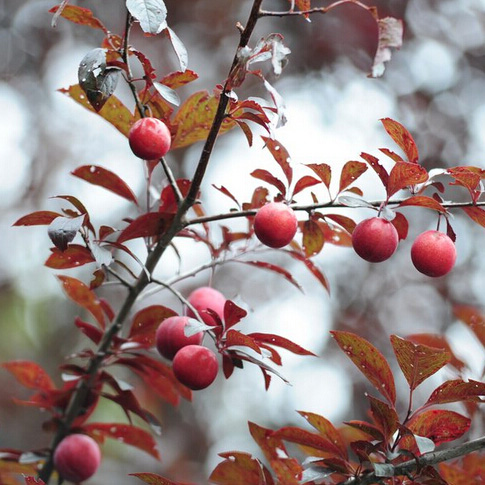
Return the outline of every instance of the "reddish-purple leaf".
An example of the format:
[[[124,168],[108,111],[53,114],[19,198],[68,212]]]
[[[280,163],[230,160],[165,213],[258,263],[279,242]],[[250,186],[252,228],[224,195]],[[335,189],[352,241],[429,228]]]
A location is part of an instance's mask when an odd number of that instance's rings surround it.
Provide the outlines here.
[[[323,216],[321,216],[325,219],[329,219],[338,224],[343,228],[351,235],[356,225],[355,221],[349,217],[338,214],[326,214]]]
[[[270,474],[261,462],[257,459],[252,457],[249,453],[237,452],[218,453],[224,460],[215,467],[209,478],[210,482],[220,485],[233,485],[237,484],[252,485],[274,485],[274,482]]]
[[[395,404],[396,392],[393,375],[390,367],[387,361],[380,351],[366,340],[351,332],[337,331],[330,332],[340,347],[347,355],[357,367],[383,396],[393,405]]]
[[[390,158],[395,162],[398,162],[403,160],[403,157],[399,155],[393,151],[389,149],[385,148],[380,148],[379,150]]]
[[[297,194],[303,190],[309,187],[322,183],[321,180],[319,180],[311,176],[304,176],[297,181],[293,190],[293,195]]]
[[[159,475],[152,473],[145,472],[143,473],[133,473],[129,475],[137,478],[143,482],[152,485],[184,485],[180,482],[175,482],[167,479]]]
[[[22,360],[17,360],[0,364],[4,368],[8,371],[24,386],[30,389],[40,390],[43,391],[55,389],[55,385],[50,377],[42,367],[34,362]]]
[[[134,193],[124,181],[116,174],[102,167],[94,165],[86,165],[76,168],[71,174],[86,181],[94,185],[100,186],[124,198],[137,204],[137,199]]]
[[[45,482],[39,478],[39,479],[36,478],[32,476],[27,476],[25,477],[24,477],[26,485],[45,485]]]
[[[247,335],[245,335],[238,331],[231,329],[226,332],[225,337],[225,346],[226,348],[234,346],[245,346],[250,348],[259,354],[261,354],[261,351],[255,339],[254,339]]]
[[[357,161],[348,161],[344,166],[341,173],[340,180],[339,189],[339,193],[343,191],[356,180],[366,171],[368,167],[365,163]]]
[[[360,431],[370,436],[375,440],[380,441],[384,441],[384,436],[381,430],[377,426],[364,421],[356,420],[351,420],[353,421],[344,422],[344,424]]]
[[[386,441],[389,442],[397,429],[399,424],[399,417],[395,409],[384,402],[372,396],[368,396],[371,406],[370,410],[371,414],[382,433]]]
[[[248,124],[240,120],[236,119],[235,121],[237,124],[241,129],[243,133],[246,137],[249,147],[252,147],[253,143],[253,134]]]
[[[395,335],[391,335],[390,340],[399,365],[409,385],[411,390],[413,390],[426,379],[435,373],[450,361],[451,355],[444,350],[435,348],[420,344],[417,344],[409,340],[404,339]]]
[[[259,343],[261,342],[283,348],[295,354],[302,355],[307,355],[314,356],[316,355],[307,350],[288,339],[285,338],[278,335],[262,333],[252,333],[247,335]]]
[[[255,169],[250,175],[257,179],[262,180],[277,188],[284,197],[286,194],[286,188],[284,183],[276,177],[272,175],[269,171],[262,169]]]
[[[177,313],[169,308],[161,305],[152,305],[137,312],[133,318],[132,323],[128,337],[127,337],[130,341],[142,343],[143,345],[150,346],[154,345],[156,331],[160,324],[167,318],[178,315]]]
[[[92,255],[90,250],[83,246],[75,244],[70,244],[65,251],[62,251],[57,248],[52,248],[50,249],[52,253],[44,263],[47,267],[55,269],[64,269],[77,267],[96,261]]]
[[[483,227],[485,227],[485,210],[479,207],[473,206],[469,207],[462,207],[463,211],[467,214],[467,216],[471,219],[476,223]]]
[[[444,214],[447,213],[447,209],[441,205],[438,201],[428,196],[423,196],[417,195],[409,198],[400,203],[398,207],[411,206],[415,206],[427,208],[431,209]]]
[[[403,125],[396,121],[389,118],[385,118],[380,120],[387,132],[398,146],[402,149],[406,156],[408,161],[414,164],[417,164],[419,159],[418,149],[413,138],[407,129]]]
[[[329,189],[331,180],[331,169],[330,165],[323,163],[319,164],[307,164],[306,166],[310,168],[321,180],[327,188],[328,189]]]
[[[148,432],[138,427],[126,424],[112,423],[91,423],[83,426],[84,431],[95,437],[111,438],[135,447],[146,452],[157,459],[161,459],[159,453],[156,447],[156,443],[152,435]]]
[[[235,325],[242,319],[247,316],[247,311],[240,307],[230,300],[226,300],[224,307],[224,318],[225,328],[228,329]]]
[[[300,290],[302,290],[301,285],[296,281],[291,273],[285,269],[275,264],[261,261],[241,261],[241,263],[272,271],[283,276],[287,280]]]
[[[436,445],[457,439],[467,432],[471,423],[470,419],[456,412],[448,410],[427,410],[412,417],[408,424],[408,428],[415,434],[419,436],[423,436],[432,440]]]
[[[238,201],[234,195],[225,187],[224,186],[218,187],[214,184],[211,185],[215,188],[215,189],[219,191],[229,198],[239,207],[240,207],[240,205]]]
[[[362,152],[360,156],[371,166],[379,177],[383,185],[387,187],[389,179],[389,175],[385,168],[380,164],[377,158],[367,153]]]
[[[293,258],[298,260],[304,263],[305,265],[310,271],[318,280],[326,290],[330,293],[330,286],[328,281],[326,277],[316,265],[310,259],[306,257],[302,254],[296,251],[287,251]]]
[[[178,209],[178,202],[173,189],[171,185],[168,185],[162,190],[160,200],[159,212],[167,214],[175,214]],[[181,196],[182,198],[186,197],[190,187],[191,181],[187,179],[178,179],[176,182]]]
[[[75,278],[59,275],[58,278],[61,282],[66,293],[73,301],[91,313],[103,330],[105,325],[105,319],[102,306],[99,300],[93,291],[81,281]]]
[[[485,348],[485,316],[476,308],[472,306],[464,305],[454,305],[453,312],[457,318],[463,322],[472,330],[479,340]]]
[[[102,331],[96,327],[84,321],[77,317],[74,322],[77,327],[91,340],[96,344],[100,342],[103,335]]]
[[[12,226],[20,226],[43,225],[49,225],[52,221],[61,216],[59,213],[51,211],[38,211],[31,213],[22,217],[15,222]]]
[[[457,185],[465,187],[469,192],[473,202],[476,202],[482,193],[481,182],[485,177],[485,170],[477,167],[469,166],[462,166],[458,167],[452,167],[447,170],[447,174],[451,176],[454,180],[450,185]]]
[[[484,402],[480,397],[485,396],[485,383],[472,380],[471,379],[467,382],[460,379],[450,380],[445,382],[433,391],[426,403],[425,406],[461,401],[476,402]]]
[[[396,162],[390,173],[388,183],[386,188],[388,197],[390,197],[400,190],[404,189],[406,187],[426,182],[428,178],[428,172],[421,166],[415,163],[401,162]]]
[[[407,219],[403,214],[399,212],[395,212],[395,218],[391,221],[398,233],[399,240],[403,240],[407,238],[409,228],[409,224]]]
[[[323,437],[327,439],[335,445],[339,452],[339,456],[345,460],[349,459],[348,458],[347,448],[340,432],[335,428],[331,422],[322,416],[310,412],[298,411],[299,414],[306,419],[308,423],[316,429]]]
[[[318,222],[311,218],[301,223],[302,232],[303,236],[302,243],[305,253],[306,257],[310,257],[320,253],[324,246],[325,238],[322,229],[318,223]]]
[[[296,427],[288,426],[289,427],[284,427],[274,432],[273,437],[277,438],[304,446],[310,447],[339,457],[341,456],[341,451],[335,443],[319,434]]]
[[[130,240],[142,237],[148,237],[161,236],[168,228],[172,219],[172,216],[156,212],[150,212],[140,216],[133,221],[122,231],[117,240],[117,243],[123,243]]]
[[[282,169],[287,181],[287,185],[290,186],[292,182],[293,171],[289,163],[290,159],[290,155],[286,149],[281,143],[276,140],[263,136],[262,138],[273,157]]]

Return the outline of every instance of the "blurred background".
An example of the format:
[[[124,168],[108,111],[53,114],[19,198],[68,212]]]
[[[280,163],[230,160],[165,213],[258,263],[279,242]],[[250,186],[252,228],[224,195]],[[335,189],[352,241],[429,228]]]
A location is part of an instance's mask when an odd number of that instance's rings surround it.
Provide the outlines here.
[[[280,254],[264,253],[260,257],[287,267],[304,288],[303,294],[274,274],[229,264],[181,282],[177,288],[186,295],[196,287],[211,284],[249,312],[240,330],[278,333],[313,351],[319,358],[293,356],[283,351],[283,375],[293,384],[289,386],[275,378],[266,392],[259,369],[246,366],[226,381],[221,374],[212,387],[194,394],[194,400],[175,409],[159,401],[137,383],[142,401],[160,418],[163,428],[159,441],[162,463],[129,447],[112,442],[106,443],[101,471],[87,483],[94,485],[138,482],[126,474],[149,470],[174,479],[205,484],[222,451],[247,451],[261,457],[247,430],[247,420],[272,428],[305,424],[295,410],[318,412],[338,425],[344,420],[365,418],[367,384],[328,336],[331,329],[351,330],[372,341],[392,362],[400,389],[399,406],[403,412],[408,404],[405,382],[393,359],[389,334],[439,333],[447,336],[455,353],[467,363],[466,377],[483,378],[484,353],[476,337],[452,316],[453,302],[485,306],[484,232],[458,211],[452,223],[457,236],[458,261],[450,276],[433,280],[418,273],[411,264],[409,250],[415,235],[436,225],[435,214],[412,208],[402,212],[410,219],[410,234],[390,260],[376,266],[359,259],[351,249],[327,245],[315,261],[330,280],[331,297],[307,270]],[[427,169],[460,165],[485,166],[485,4],[482,0],[365,0],[366,4],[378,6],[381,16],[390,15],[405,20],[404,47],[394,54],[382,79],[367,78],[378,39],[375,23],[364,10],[348,5],[306,21],[301,18],[264,18],[259,22],[252,43],[272,32],[281,32],[292,53],[280,79],[269,78],[286,102],[288,122],[275,136],[289,150],[294,164],[328,163],[337,175],[341,166],[364,151],[379,157],[378,147],[397,149],[378,120],[388,116],[404,124],[417,140],[421,162]],[[141,162],[132,155],[125,138],[110,125],[56,91],[77,82],[77,66],[84,55],[102,42],[100,32],[59,19],[56,29],[51,27],[52,0],[0,0],[0,228],[2,236],[0,259],[0,360],[25,359],[40,363],[60,385],[58,366],[69,354],[86,346],[72,322],[80,310],[66,299],[53,271],[43,266],[51,245],[45,227],[10,227],[19,217],[36,209],[59,210],[60,204],[50,196],[68,194],[78,197],[88,208],[95,226],[103,224],[122,227],[121,220],[131,209],[126,201],[69,175],[76,166],[93,163],[117,172],[137,193],[144,193],[144,172]],[[245,22],[252,2],[231,0],[166,0],[169,24],[189,51],[189,68],[199,73],[199,79],[180,92],[182,98],[199,89],[211,90],[225,79],[238,41],[236,22]],[[203,187],[203,199],[208,215],[229,211],[232,203],[212,187],[223,185],[242,201],[248,200],[257,182],[248,175],[256,168],[279,169],[257,139],[251,149],[239,130],[219,138]],[[15,406],[11,396],[26,398],[29,394],[4,370],[0,375],[0,447],[35,449],[47,446],[51,438],[40,429],[45,416],[36,409]],[[131,42],[151,59],[160,78],[179,67],[167,38],[145,38],[135,26]],[[206,251],[185,240],[176,244],[182,256],[182,267],[173,252],[167,253],[156,276],[167,279],[209,261]],[[112,31],[122,34],[125,18],[123,3],[80,0],[73,3],[90,9]],[[167,158],[176,175],[190,178],[200,155],[201,144],[171,152]],[[181,305],[166,292],[150,292],[135,308],[158,303],[182,312]],[[376,176],[369,169],[360,184],[369,200],[385,196]],[[455,374],[446,368],[417,389],[416,403],[426,399],[438,382]],[[112,422],[125,419],[114,406],[104,402],[93,419]],[[265,96],[257,82],[250,80],[238,92],[239,97]],[[286,0],[266,0],[263,5],[266,10],[285,10],[289,4]],[[109,286],[103,295],[115,303],[123,297],[123,291]],[[367,209],[341,211],[357,220],[374,215]],[[121,82],[115,94],[133,108],[128,89]],[[464,189],[450,193],[454,200],[468,200]],[[89,281],[88,269],[68,273]],[[236,229],[241,221],[224,222]],[[143,250],[134,242],[130,246],[134,251]],[[313,6],[330,4],[314,0]]]

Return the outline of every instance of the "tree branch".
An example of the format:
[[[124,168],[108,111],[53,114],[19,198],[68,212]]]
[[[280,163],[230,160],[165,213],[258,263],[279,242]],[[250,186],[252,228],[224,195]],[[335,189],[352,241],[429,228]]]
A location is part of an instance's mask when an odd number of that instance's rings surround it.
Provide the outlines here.
[[[445,450],[426,453],[414,460],[410,460],[397,465],[392,466],[393,476],[400,476],[417,471],[423,467],[433,465],[469,454],[476,451],[485,449],[485,436]],[[379,477],[373,472],[357,477],[351,477],[338,485],[369,485],[377,483],[385,477]]]

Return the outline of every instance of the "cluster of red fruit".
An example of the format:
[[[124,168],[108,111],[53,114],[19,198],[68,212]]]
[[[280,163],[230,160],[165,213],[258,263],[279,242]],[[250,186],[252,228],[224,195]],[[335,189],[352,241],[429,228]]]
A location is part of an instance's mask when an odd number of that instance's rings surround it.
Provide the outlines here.
[[[456,248],[450,237],[444,233],[436,230],[428,230],[418,236],[412,244],[411,253],[412,262],[418,271],[430,277],[440,277],[450,272],[454,265],[456,258]],[[379,217],[373,217],[360,222],[355,228],[352,234],[352,242],[354,249],[359,256],[370,262],[381,262],[390,258],[397,248],[399,240],[398,233],[392,222]]]
[[[189,307],[186,316],[175,316],[165,319],[158,328],[156,334],[156,348],[163,357],[173,361],[172,369],[177,379],[192,390],[200,390],[209,386],[217,377],[219,365],[215,352],[206,347],[202,346],[203,331],[187,337],[184,331],[190,319],[196,316]],[[206,310],[210,309],[222,319],[226,300],[220,292],[210,287],[200,287],[189,295],[188,301],[197,311],[205,323],[210,326],[214,326],[218,323]]]

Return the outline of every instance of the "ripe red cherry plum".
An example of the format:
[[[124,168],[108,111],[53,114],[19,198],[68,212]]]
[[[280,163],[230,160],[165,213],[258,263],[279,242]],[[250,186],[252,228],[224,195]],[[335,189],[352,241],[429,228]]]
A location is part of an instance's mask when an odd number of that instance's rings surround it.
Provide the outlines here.
[[[161,158],[169,151],[171,144],[171,135],[169,130],[163,121],[151,117],[147,117],[139,120],[133,124],[129,132],[129,144],[134,154],[140,158],[147,160],[153,160]]]
[[[352,234],[352,242],[355,252],[362,258],[367,261],[375,263],[384,261],[390,258],[396,250],[399,240],[397,231],[393,224],[387,220],[379,217],[374,217],[362,221],[356,226]]]
[[[205,310],[212,309],[222,320],[224,313],[224,307],[226,299],[222,293],[217,290],[210,287],[200,287],[191,293],[188,298],[189,303],[199,312],[202,319],[207,325],[215,326],[216,323],[213,317],[207,313],[202,312]],[[195,315],[189,307],[187,310],[187,316],[195,318]]]
[[[87,480],[96,473],[101,461],[101,453],[98,444],[89,436],[82,434],[71,434],[64,438],[57,447],[54,453],[54,464],[59,474],[66,480],[71,482],[78,483]]]
[[[440,277],[450,272],[454,265],[456,260],[456,249],[455,245],[449,236],[442,232],[434,230],[429,230],[419,235],[415,240],[411,249],[411,258],[414,265],[419,272],[431,277]]]
[[[216,379],[219,365],[216,356],[213,351],[205,347],[198,345],[188,345],[178,351],[173,360],[173,372],[177,379],[183,384],[193,390],[200,390],[206,388]]]
[[[290,207],[283,203],[279,202],[272,202],[263,206],[257,213],[254,220],[254,230],[257,238],[265,245],[272,248],[282,248],[292,241],[297,231],[298,223],[295,213]]]
[[[204,334],[200,332],[189,337],[185,336],[184,329],[188,322],[189,317],[185,316],[174,316],[165,319],[159,326],[156,332],[156,347],[159,353],[166,358],[172,360],[177,352],[182,348],[188,345],[200,345]]]

